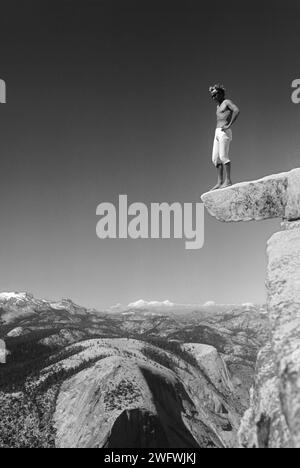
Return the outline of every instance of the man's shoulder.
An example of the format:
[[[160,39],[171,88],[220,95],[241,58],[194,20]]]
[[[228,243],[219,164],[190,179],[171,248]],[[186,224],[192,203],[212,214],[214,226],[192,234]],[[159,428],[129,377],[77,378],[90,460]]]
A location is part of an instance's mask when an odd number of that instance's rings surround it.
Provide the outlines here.
[[[226,99],[223,103],[225,108],[227,108],[227,107],[231,109],[232,110],[239,110],[238,106],[230,99]]]
[[[232,101],[229,99],[225,99],[218,107],[217,105],[217,109],[222,112],[229,106],[232,105]]]

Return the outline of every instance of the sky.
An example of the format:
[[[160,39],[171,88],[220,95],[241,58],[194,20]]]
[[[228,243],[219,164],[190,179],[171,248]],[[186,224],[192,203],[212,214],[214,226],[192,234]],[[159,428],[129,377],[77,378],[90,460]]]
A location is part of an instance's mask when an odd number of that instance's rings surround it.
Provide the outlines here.
[[[270,174],[289,170],[299,166],[300,140],[299,124],[300,106],[291,102],[291,82],[299,76],[299,21],[300,5],[298,1],[259,1],[139,0],[11,0],[0,7],[0,77],[7,83],[7,103],[0,105],[0,291],[28,291],[41,298],[56,299],[67,297],[82,305],[102,309],[117,303],[126,304],[140,299],[195,304],[213,301],[220,303],[265,302],[266,242],[280,227],[279,219],[257,223],[223,224],[205,214],[205,244],[202,250],[186,251],[182,240],[100,240],[96,235],[96,207],[102,202],[117,203],[119,194],[127,194],[130,202],[200,202],[200,196],[215,183],[215,170],[210,160],[215,126],[215,108],[208,94],[208,86],[219,81],[225,84],[229,96],[241,109],[240,119],[235,125],[231,153],[234,182],[256,179]]]

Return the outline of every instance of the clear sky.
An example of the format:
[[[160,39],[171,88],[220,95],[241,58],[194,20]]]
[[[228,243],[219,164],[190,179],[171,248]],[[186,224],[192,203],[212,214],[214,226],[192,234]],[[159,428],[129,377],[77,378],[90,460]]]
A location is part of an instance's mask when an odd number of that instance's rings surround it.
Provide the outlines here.
[[[169,300],[180,303],[227,302],[263,302],[266,260],[265,251],[266,241],[279,227],[279,221],[226,225],[206,216],[205,247],[198,251],[186,251],[181,240],[101,241],[96,236],[96,206],[103,201],[116,202],[119,194],[128,194],[129,201],[152,202],[200,202],[200,197],[216,180],[211,161],[211,151],[215,122],[215,108],[208,94],[209,85],[219,80],[225,84],[231,98],[241,107],[241,116],[235,128],[232,155],[234,181],[250,180],[299,166],[300,144],[299,120],[300,107],[291,103],[291,82],[299,76],[299,0],[265,1],[133,0],[11,0],[0,6],[0,77],[7,82],[7,104],[0,107],[0,291],[26,290],[39,297],[58,299],[67,296],[79,303],[100,309],[116,303],[128,303],[142,298],[146,300]]]

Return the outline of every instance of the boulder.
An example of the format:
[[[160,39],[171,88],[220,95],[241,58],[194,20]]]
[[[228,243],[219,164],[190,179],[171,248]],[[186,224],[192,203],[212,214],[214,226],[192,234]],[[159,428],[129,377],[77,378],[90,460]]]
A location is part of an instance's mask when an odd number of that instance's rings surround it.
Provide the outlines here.
[[[8,333],[7,332],[7,337],[18,337],[23,335],[26,334],[26,333],[22,327],[19,327],[15,328]]]

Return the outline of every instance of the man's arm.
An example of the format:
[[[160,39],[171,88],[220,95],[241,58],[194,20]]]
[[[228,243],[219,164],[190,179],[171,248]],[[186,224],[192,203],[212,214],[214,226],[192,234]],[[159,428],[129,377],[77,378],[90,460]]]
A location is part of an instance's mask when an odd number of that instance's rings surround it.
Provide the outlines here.
[[[231,111],[232,112],[230,121],[227,125],[223,126],[223,130],[226,130],[230,128],[234,123],[237,119],[240,114],[240,111],[238,107],[230,100],[226,100],[227,109],[228,107]]]

